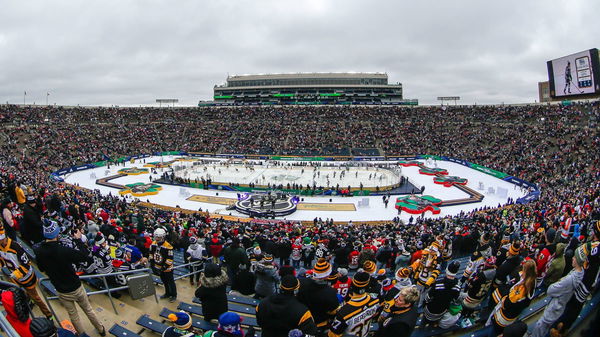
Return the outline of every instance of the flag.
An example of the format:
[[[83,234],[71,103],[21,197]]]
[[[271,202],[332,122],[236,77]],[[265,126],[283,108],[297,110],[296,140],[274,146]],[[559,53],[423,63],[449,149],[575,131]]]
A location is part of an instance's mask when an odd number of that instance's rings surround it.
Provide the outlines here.
[[[25,90],[24,93],[25,96],[27,94]]]

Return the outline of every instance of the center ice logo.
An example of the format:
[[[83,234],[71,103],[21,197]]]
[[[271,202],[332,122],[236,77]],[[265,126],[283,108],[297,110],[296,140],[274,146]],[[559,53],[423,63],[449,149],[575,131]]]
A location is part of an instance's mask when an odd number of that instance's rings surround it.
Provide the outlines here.
[[[138,182],[140,183],[129,184],[125,185],[126,188],[120,191],[119,190],[119,194],[124,195],[129,193],[136,197],[151,195],[156,195],[163,188],[159,185],[150,183],[144,183]]]
[[[420,196],[412,195],[397,198],[395,208],[406,212],[412,214],[421,214],[429,210],[432,214],[439,214],[442,210],[438,207],[442,202],[442,200],[429,195]]]
[[[441,177],[434,177],[434,183],[436,184],[440,184],[446,187],[451,187],[455,185],[466,185],[468,181],[466,178],[462,178],[457,176],[443,176]]]
[[[448,175],[448,171],[446,169],[440,168],[432,168],[424,166],[418,170],[420,174],[429,175]]]
[[[289,175],[283,174],[279,174],[281,175],[277,175],[271,176],[271,179],[277,181],[295,181],[299,179],[301,177]]]
[[[136,175],[145,174],[149,173],[149,170],[145,168],[140,168],[135,167],[131,168],[128,168],[122,169],[118,171],[119,174],[132,175]]]

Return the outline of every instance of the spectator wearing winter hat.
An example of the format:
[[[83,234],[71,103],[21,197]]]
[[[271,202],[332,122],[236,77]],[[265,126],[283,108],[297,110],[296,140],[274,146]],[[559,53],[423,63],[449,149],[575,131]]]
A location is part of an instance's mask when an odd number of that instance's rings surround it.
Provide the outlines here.
[[[202,336],[205,337],[255,337],[254,327],[250,327],[245,335],[241,327],[242,317],[237,314],[233,312],[226,312],[221,315],[218,320],[218,324],[216,332],[213,330],[205,332]]]
[[[332,266],[324,259],[319,259],[313,268],[312,279],[306,278],[300,280],[301,285],[298,295],[298,300],[308,307],[320,332],[326,331],[330,321],[335,315],[339,306],[337,292],[329,284],[327,279],[332,271]]]
[[[413,286],[411,279],[411,269],[404,267],[397,270],[394,278],[393,285],[381,298],[383,309],[380,316],[379,320],[381,321],[390,315],[391,308],[394,304],[394,302],[401,290],[405,288]]]
[[[582,282],[584,274],[583,268],[588,262],[588,258],[584,250],[584,246],[580,246],[575,252],[572,262],[573,269],[564,277],[549,287],[546,294],[550,301],[547,305],[542,316],[537,322],[533,332],[532,337],[545,337],[553,323],[558,320],[564,311],[567,303]]]
[[[75,337],[75,334],[69,330],[59,327],[57,328],[52,321],[47,318],[43,317],[36,317],[31,320],[30,328],[30,332],[33,337]]]
[[[217,265],[213,263],[208,263],[205,267],[204,271],[201,275],[199,282],[199,286],[195,292],[195,296],[201,301],[203,310],[203,316],[206,321],[216,320],[222,314],[228,310],[228,306],[226,290],[228,278],[226,273]]]
[[[496,274],[496,256],[490,256],[485,261],[482,267],[471,277],[467,281],[465,287],[465,295],[462,304],[463,308],[462,315],[463,319],[469,319],[474,311],[488,295],[494,278]],[[470,325],[472,322],[468,321]]]
[[[330,337],[340,337],[349,332],[359,336],[366,336],[369,332],[371,320],[377,315],[379,308],[379,299],[371,297],[367,289],[370,282],[371,276],[367,273],[363,271],[355,274],[352,284],[350,298],[345,304],[340,307],[336,314],[334,319],[331,324],[331,328],[327,336]]]
[[[339,268],[337,277],[335,282],[332,286],[336,291],[339,296],[343,299],[348,298],[349,294],[350,287],[352,283],[352,279],[348,275],[348,270],[344,268]]]
[[[561,328],[557,328],[559,333],[567,333],[579,315],[587,298],[593,289],[593,286],[597,279],[598,271],[600,268],[600,221],[597,221],[593,226],[593,231],[591,240],[582,245],[583,251],[587,257],[587,263],[584,263],[584,274],[582,282],[579,285],[577,290],[566,305],[566,308],[562,316],[558,321]]]
[[[223,256],[225,261],[227,265],[227,273],[231,281],[233,279],[234,275],[238,272],[240,265],[244,264],[245,265],[249,264],[249,260],[247,255],[244,249],[240,247],[240,243],[238,238],[233,238],[231,245],[223,249]]]
[[[204,245],[200,243],[196,237],[189,237],[189,245],[186,251],[185,257],[187,261],[191,263],[196,263],[191,266],[192,275],[191,273],[190,278],[190,284],[194,286],[194,279],[197,284],[201,274],[200,272],[203,268],[204,263],[208,257],[207,251],[204,247]]]
[[[419,292],[416,286],[408,286],[400,290],[393,299],[393,304],[389,309],[389,315],[380,322],[378,331],[375,333],[375,337],[409,337],[412,333],[416,325],[419,314],[417,310],[417,305],[419,296]]]
[[[425,300],[426,304],[423,311],[424,317],[424,324],[429,324],[439,321],[449,308],[450,304],[456,301],[460,294],[460,286],[456,278],[456,274],[459,270],[460,264],[458,261],[454,261],[449,264],[446,270],[446,277],[435,282],[431,289],[427,294]]]
[[[263,259],[256,266],[255,273],[256,277],[255,292],[255,298],[260,299],[268,296],[275,293],[280,277],[277,268],[274,263],[272,255],[268,254],[264,254]]]
[[[267,337],[271,337],[286,336],[292,329],[300,329],[304,334],[317,335],[317,328],[311,313],[305,305],[298,301],[295,295],[300,287],[300,282],[294,275],[287,275],[282,278],[279,293],[271,295],[262,300],[256,308],[256,313],[257,321],[262,330],[262,336]]]
[[[192,320],[191,316],[187,313],[183,311],[178,312],[169,314],[167,318],[174,325],[169,327],[162,333],[162,337],[179,337],[189,335],[192,331]]]
[[[72,265],[86,262],[90,263],[88,255],[80,251],[60,245],[58,239],[60,228],[56,222],[50,222],[44,226],[43,233],[46,240],[34,248],[38,267],[43,272],[47,274],[51,282],[58,292],[59,299],[66,309],[73,324],[78,334],[82,335],[85,331],[76,308],[75,303],[81,308],[97,331],[103,336],[106,334],[105,329],[97,317],[88,299],[87,294]]]
[[[43,225],[42,221],[41,214],[37,206],[37,199],[33,196],[28,196],[27,201],[23,206],[23,217],[21,229],[22,235],[25,241],[31,244],[42,242],[44,240],[43,229]]]
[[[503,296],[507,294],[509,290],[509,284],[508,286],[509,279],[517,276],[522,259],[520,255],[521,244],[518,242],[513,242],[506,253],[506,258],[502,264],[498,266],[493,284],[492,284],[495,289],[492,295],[492,299],[489,304],[489,307],[493,308],[501,301]]]

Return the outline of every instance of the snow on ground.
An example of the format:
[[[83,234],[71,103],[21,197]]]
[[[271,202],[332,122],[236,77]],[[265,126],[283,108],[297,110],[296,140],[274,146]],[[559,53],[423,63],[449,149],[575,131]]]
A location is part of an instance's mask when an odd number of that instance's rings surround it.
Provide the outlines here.
[[[508,198],[516,199],[525,195],[527,191],[521,189],[515,185],[484,173],[452,162],[438,161],[433,165],[448,170],[449,175],[457,176],[468,179],[467,186],[483,194],[485,198],[482,202],[455,206],[442,207],[440,214],[434,216],[429,212],[425,217],[441,217],[488,206],[495,207],[506,202]],[[345,221],[390,220],[397,216],[397,211],[394,207],[396,196],[391,197],[389,205],[385,208],[381,196],[357,197],[314,196],[316,197],[304,197],[304,202],[320,203],[354,203],[357,211],[351,212],[327,211],[298,211],[285,218],[289,220],[311,220],[318,216],[323,219],[332,218],[337,221]],[[187,196],[182,195],[181,191],[187,191],[188,196],[196,194],[200,195],[236,198],[235,192],[186,188],[178,186],[162,185],[163,189],[156,195],[152,195],[139,198],[143,201],[169,206],[178,206],[185,209],[194,210],[202,209],[226,215],[244,216],[234,211],[225,211],[225,205],[204,203],[186,200]],[[98,189],[104,194],[117,194],[119,190],[95,184],[96,179],[117,174],[119,169],[135,167],[142,168],[145,163],[176,159],[172,156],[142,158],[133,163],[128,162],[123,166],[102,167],[70,173],[63,176],[66,182],[90,189]],[[433,183],[433,177],[419,174],[418,167],[402,167],[402,174],[418,187],[425,186],[425,194],[444,200],[464,198],[468,195],[454,187],[449,188]],[[124,185],[139,182],[145,183],[150,182],[150,177],[157,179],[159,175],[144,174],[121,177],[110,182]],[[506,189],[507,193],[506,197],[501,197],[496,194],[488,194],[489,186],[496,191],[500,187]],[[363,199],[369,199],[369,206],[358,208],[358,202]],[[406,221],[411,216],[403,211],[400,217]],[[157,169],[159,174],[170,169]],[[352,180],[352,174],[347,174],[348,181]],[[481,182],[484,187],[483,191],[479,189]],[[264,175],[278,175],[272,172]],[[360,183],[357,179],[353,184]]]

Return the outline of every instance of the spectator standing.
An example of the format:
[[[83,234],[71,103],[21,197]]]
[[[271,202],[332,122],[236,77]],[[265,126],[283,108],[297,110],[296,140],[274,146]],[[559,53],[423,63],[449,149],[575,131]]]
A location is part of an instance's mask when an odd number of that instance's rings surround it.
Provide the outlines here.
[[[73,268],[73,264],[77,264],[88,261],[88,256],[83,252],[60,245],[58,241],[60,230],[56,222],[51,222],[44,227],[44,237],[47,239],[34,249],[36,255],[37,265],[42,272],[46,272],[51,282],[58,292],[59,299],[66,309],[73,324],[78,334],[85,333],[84,329],[79,317],[75,304],[76,302],[87,316],[92,324],[101,336],[105,336],[106,332],[104,327],[98,319],[88,299],[87,294]]]
[[[240,243],[238,238],[233,238],[231,244],[223,250],[223,256],[227,265],[227,273],[229,280],[233,280],[234,276],[239,270],[240,265],[248,265],[249,263],[248,257],[244,249],[240,247]]]
[[[41,242],[45,239],[42,233],[42,228],[43,226],[40,213],[38,210],[36,198],[32,196],[28,196],[26,204],[23,205],[23,228],[21,229],[23,237],[28,243],[33,244]]]
[[[150,253],[149,257],[153,271],[159,274],[165,290],[165,294],[161,296],[161,299],[168,298],[170,302],[176,301],[177,295],[177,291],[173,273],[173,248],[170,243],[165,240],[166,232],[163,228],[157,228],[154,232],[154,240],[150,247]]]
[[[279,276],[271,255],[266,254],[263,258],[261,262],[256,265],[256,269],[255,273],[256,277],[255,292],[255,298],[262,298],[266,297],[275,293]]]
[[[547,296],[551,299],[546,307],[542,316],[537,322],[533,331],[532,337],[545,337],[553,323],[558,320],[564,311],[567,303],[575,291],[581,284],[584,274],[583,266],[588,262],[588,258],[584,250],[584,246],[580,246],[576,250],[572,260],[573,269],[564,277],[549,287],[547,291]]]
[[[298,301],[295,295],[300,286],[299,280],[295,277],[291,275],[287,275],[282,278],[279,293],[268,296],[260,302],[256,309],[256,315],[257,321],[262,330],[262,336],[267,337],[272,337],[287,336],[289,332],[294,329],[299,329],[304,333],[310,335],[317,335],[317,328],[311,313],[306,306]]]
[[[209,321],[218,319],[221,314],[227,312],[228,308],[226,289],[228,278],[226,273],[217,265],[213,263],[208,263],[205,267],[204,271],[201,275],[199,282],[199,286],[195,292],[195,296],[201,301],[202,305],[204,320]]]
[[[208,256],[207,252],[203,245],[199,244],[196,237],[190,237],[189,242],[189,246],[186,251],[187,261],[191,263],[197,263],[191,266],[190,284],[194,286],[194,279],[197,284],[200,277],[200,272],[203,268],[204,263]]]
[[[313,316],[320,333],[326,333],[329,326],[330,321],[334,318],[339,306],[339,303],[336,290],[329,285],[328,278],[332,272],[332,267],[324,258],[318,260],[313,269],[313,279],[301,279],[301,284],[298,295],[298,300],[302,303],[307,306]]]

